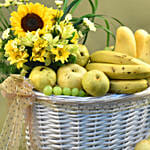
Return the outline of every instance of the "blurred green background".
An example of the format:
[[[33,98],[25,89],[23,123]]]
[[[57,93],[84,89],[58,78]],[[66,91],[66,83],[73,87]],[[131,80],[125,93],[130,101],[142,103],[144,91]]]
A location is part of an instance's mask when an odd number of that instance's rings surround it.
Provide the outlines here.
[[[150,32],[150,20],[149,18],[150,14],[150,9],[149,11],[150,5],[150,1],[148,0],[103,0],[99,0],[99,5],[98,9],[97,14],[105,14],[107,15],[116,17],[118,19],[123,23],[134,31],[140,28],[144,29]],[[106,36],[105,32],[101,30],[97,30],[96,32],[90,32],[88,39],[86,44],[90,52],[97,50],[103,49],[105,47],[106,41]],[[74,14],[74,16],[78,16],[86,14],[91,12],[91,9],[88,0],[82,0],[79,6],[76,10]],[[0,130],[7,113],[7,104],[5,100],[1,97],[0,98]],[[33,0],[33,2],[40,2],[47,5],[48,6],[55,6],[54,4],[54,0]],[[114,33],[119,25],[113,21],[111,19],[110,22]],[[98,22],[102,24],[103,24],[103,21],[99,20],[95,20]],[[112,39],[111,44],[114,45],[114,41]],[[1,3],[4,0],[0,0]]]

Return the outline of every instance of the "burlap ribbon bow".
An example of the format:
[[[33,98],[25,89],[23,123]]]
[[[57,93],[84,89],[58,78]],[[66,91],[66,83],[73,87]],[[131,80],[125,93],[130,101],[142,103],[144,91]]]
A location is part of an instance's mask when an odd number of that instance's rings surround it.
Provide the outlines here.
[[[4,97],[8,99],[8,103],[10,104],[9,111],[0,136],[0,150],[18,150],[20,145],[20,141],[21,141],[23,127],[29,127],[29,135],[31,139],[31,143],[34,148],[32,141],[31,123],[31,118],[32,112],[31,114],[31,109],[33,102],[35,99],[35,95],[33,91],[32,92],[33,87],[29,84],[28,80],[24,79],[25,78],[19,75],[10,75],[0,86],[1,92]]]

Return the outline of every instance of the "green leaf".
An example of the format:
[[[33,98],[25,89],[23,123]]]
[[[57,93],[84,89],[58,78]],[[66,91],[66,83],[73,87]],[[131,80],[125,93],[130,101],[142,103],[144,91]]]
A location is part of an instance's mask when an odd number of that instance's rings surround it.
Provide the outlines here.
[[[65,12],[66,9],[68,4],[68,0],[64,0],[63,11]]]
[[[114,40],[115,40],[115,36],[113,32],[112,32],[107,28],[97,23],[94,24],[96,24],[96,28],[99,28],[104,30],[105,31],[110,33]]]
[[[86,43],[88,35],[88,31],[85,36],[82,44],[84,45]]]
[[[93,2],[91,1],[93,0],[88,0],[90,4],[92,9],[92,13],[95,14],[96,10],[96,9]]]
[[[71,21],[72,22],[77,22],[80,18],[77,17],[73,17]]]
[[[3,27],[0,27],[0,32],[1,32],[5,31],[1,28]]]
[[[121,21],[114,17],[106,15],[101,15],[101,16],[110,18],[117,22],[118,23],[122,26],[125,26]]]
[[[81,0],[79,0],[73,7],[71,11],[71,13],[72,15],[79,4],[80,4]]]
[[[75,57],[77,56],[71,55],[70,55],[68,59],[68,60],[67,64],[72,63],[76,63],[77,58]]]
[[[98,5],[98,0],[95,0],[95,7],[97,11]]]
[[[110,39],[110,34],[111,33],[107,32],[107,39],[106,46],[109,47]],[[109,22],[105,19],[104,18],[105,25],[106,23],[106,27],[109,31],[110,29]]]
[[[6,59],[5,61],[5,57],[4,59],[0,60],[0,83],[5,79],[11,74],[19,74],[20,72],[21,71],[17,69],[15,65],[10,65],[7,61]]]
[[[116,18],[114,17],[110,17],[122,26],[125,26],[123,23]]]
[[[9,26],[9,24],[3,13],[1,9],[0,9],[1,21],[3,18],[4,24],[5,22],[7,29]]]
[[[62,20],[64,20],[66,16],[70,11],[75,4],[79,2],[77,1],[81,1],[79,0],[73,0],[66,9],[65,8],[64,14],[61,19]]]
[[[8,28],[7,27],[1,18],[0,17],[0,21],[4,28],[4,30]]]

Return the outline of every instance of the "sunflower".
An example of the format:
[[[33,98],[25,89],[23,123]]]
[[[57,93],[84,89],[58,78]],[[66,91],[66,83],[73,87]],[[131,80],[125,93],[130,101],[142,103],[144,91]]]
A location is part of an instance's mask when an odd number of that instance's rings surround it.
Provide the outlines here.
[[[64,65],[65,60],[66,62],[70,54],[70,52],[69,52],[64,48],[54,48],[51,50],[52,54],[56,55],[55,58],[55,60],[56,62],[60,60]]]
[[[29,56],[26,50],[22,51],[19,50],[19,48],[14,48],[13,45],[14,40],[9,40],[7,44],[5,46],[5,56],[9,58],[6,60],[10,61],[10,64],[16,64],[16,65],[18,69],[22,68],[24,63],[28,61],[27,59]]]
[[[55,11],[57,10],[50,8],[46,7],[43,5],[39,3],[34,3],[36,4],[30,3],[25,4],[27,5],[20,5],[18,8],[18,10],[11,13],[11,17],[10,19],[12,28],[10,28],[16,32],[14,33],[20,37],[23,36],[25,36],[25,33],[28,31],[33,32],[31,31],[36,31],[37,29],[41,29],[41,32],[39,32],[44,34],[47,31],[45,30],[51,29],[54,24],[56,23],[56,19],[58,16],[58,14],[62,16],[62,12],[59,12],[59,10]]]

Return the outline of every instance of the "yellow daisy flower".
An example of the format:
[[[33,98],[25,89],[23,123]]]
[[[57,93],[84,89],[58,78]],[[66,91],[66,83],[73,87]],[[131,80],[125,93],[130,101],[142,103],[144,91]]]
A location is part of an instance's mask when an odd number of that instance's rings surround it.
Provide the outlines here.
[[[68,57],[69,57],[70,53],[71,52],[69,52],[64,48],[54,48],[51,50],[52,54],[56,55],[55,58],[55,60],[56,62],[60,60],[64,65],[65,60],[66,62]]]
[[[39,3],[34,3],[36,4],[30,3],[25,4],[27,5],[19,5],[18,10],[11,13],[11,17],[10,19],[12,28],[10,28],[16,32],[14,33],[20,37],[23,36],[25,36],[25,33],[28,31],[32,32],[38,30],[36,29],[41,29],[41,32],[39,33],[45,33],[46,30],[51,29],[54,24],[58,14],[60,14],[58,10],[57,11],[54,9],[45,7],[45,6]],[[62,15],[62,12],[61,13]]]
[[[71,43],[76,44],[78,43],[79,36],[77,32],[78,31],[76,31],[74,36],[71,41]]]
[[[16,64],[16,65],[18,69],[22,68],[24,63],[28,61],[27,58],[28,57],[30,56],[28,55],[27,51],[21,51],[17,48],[14,48],[13,45],[14,40],[9,40],[7,44],[5,46],[5,56],[9,58],[6,60],[10,61],[10,64]]]
[[[71,42],[71,43],[76,44],[78,43],[79,36],[76,29],[74,28],[73,24],[69,22],[70,23],[63,21],[60,22],[60,27],[61,31],[60,29],[61,37],[62,39],[66,39],[72,38],[72,39]],[[74,37],[73,38],[72,37],[74,33]]]
[[[47,55],[46,49],[48,45],[48,41],[45,40],[40,38],[40,39],[37,40],[34,44],[34,46],[32,50],[32,55],[31,60],[35,61],[44,62],[45,62],[45,59],[44,59]]]

